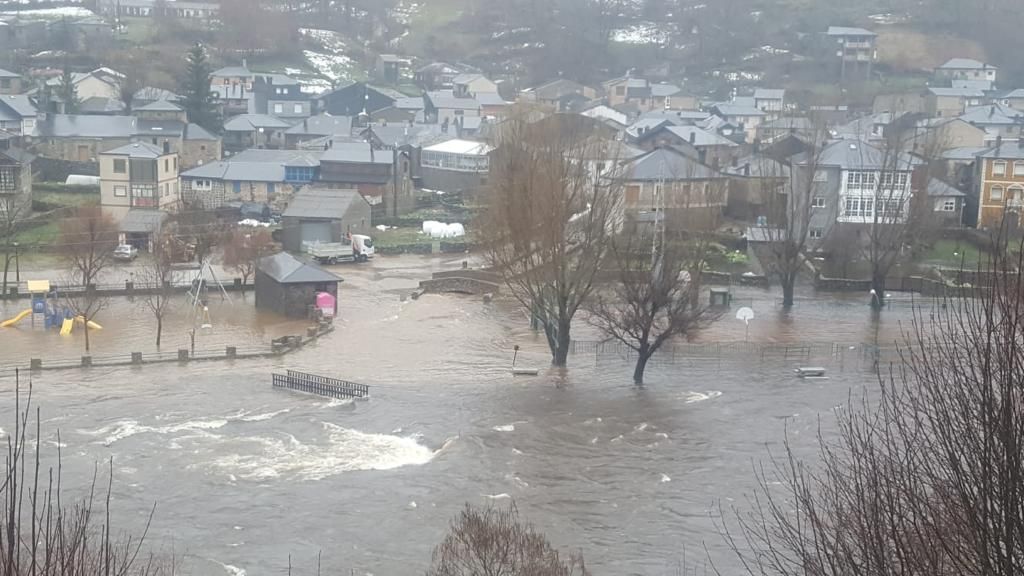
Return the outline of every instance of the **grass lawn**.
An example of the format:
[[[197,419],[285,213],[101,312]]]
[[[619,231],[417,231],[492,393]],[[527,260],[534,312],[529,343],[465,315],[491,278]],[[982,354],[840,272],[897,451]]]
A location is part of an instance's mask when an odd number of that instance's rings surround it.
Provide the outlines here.
[[[422,234],[420,230],[415,228],[394,228],[383,232],[378,230],[375,231],[371,234],[375,247],[390,247],[420,243],[428,243],[433,241],[429,236]]]
[[[25,246],[46,245],[52,245],[56,243],[59,235],[59,224],[56,222],[51,222],[43,225],[25,230],[19,233],[16,238],[16,241]]]
[[[976,269],[980,263],[984,263],[986,255],[978,250],[975,246],[967,242],[958,242],[954,240],[939,240],[923,258],[921,263],[948,268],[958,268],[962,267],[972,270]]]
[[[86,205],[93,205],[100,203],[100,196],[98,192],[94,193],[68,192],[33,192],[33,199],[42,202],[61,206],[76,207]]]
[[[463,15],[471,9],[473,0],[429,0],[413,15],[409,24],[409,33],[401,42],[408,53],[425,55],[431,53],[431,47],[445,51],[458,51],[464,54],[471,52],[476,46],[479,36],[461,31],[457,25]]]

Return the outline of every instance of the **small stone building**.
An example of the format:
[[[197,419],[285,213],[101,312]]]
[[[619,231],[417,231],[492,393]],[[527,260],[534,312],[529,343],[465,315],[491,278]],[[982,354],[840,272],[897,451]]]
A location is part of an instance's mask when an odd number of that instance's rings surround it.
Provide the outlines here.
[[[304,262],[284,252],[260,259],[255,276],[255,305],[257,309],[270,310],[285,316],[297,318],[307,318],[315,304],[317,292],[326,292],[336,297],[338,286],[343,280],[338,276],[310,263]],[[335,315],[337,311],[335,302]]]

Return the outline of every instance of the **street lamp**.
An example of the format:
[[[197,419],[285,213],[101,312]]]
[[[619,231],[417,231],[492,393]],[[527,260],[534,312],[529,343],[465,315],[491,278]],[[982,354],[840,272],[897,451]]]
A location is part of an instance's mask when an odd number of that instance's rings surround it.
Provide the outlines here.
[[[20,283],[20,263],[19,246],[19,242],[13,242],[13,246],[15,251],[16,273],[16,282]]]

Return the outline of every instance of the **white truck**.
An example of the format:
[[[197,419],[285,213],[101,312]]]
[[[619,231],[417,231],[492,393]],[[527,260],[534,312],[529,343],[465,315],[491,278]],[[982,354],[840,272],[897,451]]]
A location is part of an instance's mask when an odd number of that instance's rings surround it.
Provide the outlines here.
[[[371,237],[364,235],[352,234],[342,242],[335,243],[307,242],[303,243],[304,251],[320,264],[335,264],[345,262],[365,262],[374,256],[374,249]]]

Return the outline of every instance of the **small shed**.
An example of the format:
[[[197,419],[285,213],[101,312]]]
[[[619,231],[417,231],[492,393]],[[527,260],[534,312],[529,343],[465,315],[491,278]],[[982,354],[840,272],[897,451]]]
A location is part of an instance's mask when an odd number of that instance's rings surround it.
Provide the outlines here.
[[[255,304],[257,309],[270,310],[289,317],[306,318],[316,306],[318,293],[325,293],[336,296],[338,286],[343,280],[338,276],[314,264],[302,261],[284,252],[259,259],[255,279]],[[334,311],[336,315],[337,307],[335,298]]]
[[[283,243],[285,250],[292,252],[300,252],[304,242],[316,242],[331,243],[341,242],[346,235],[352,233],[363,233],[372,226],[370,205],[356,189],[326,189],[306,188],[296,193],[282,215]]]

